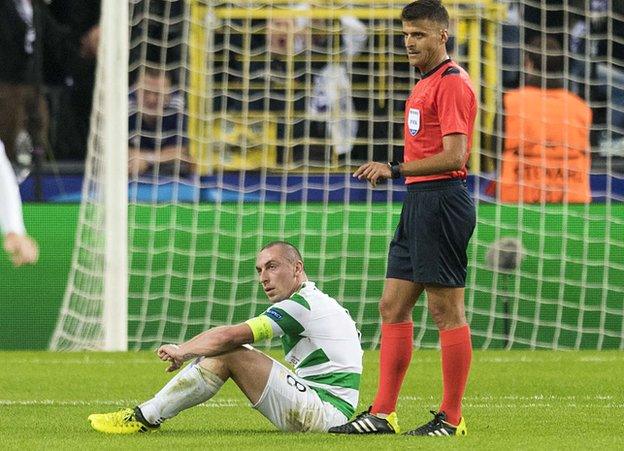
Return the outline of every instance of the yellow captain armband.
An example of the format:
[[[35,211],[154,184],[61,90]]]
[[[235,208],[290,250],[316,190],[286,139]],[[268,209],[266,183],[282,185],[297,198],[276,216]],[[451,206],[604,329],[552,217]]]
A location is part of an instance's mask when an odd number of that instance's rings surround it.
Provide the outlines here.
[[[244,322],[251,328],[255,342],[273,338],[273,331],[271,323],[269,319],[266,316],[262,315],[250,319]]]

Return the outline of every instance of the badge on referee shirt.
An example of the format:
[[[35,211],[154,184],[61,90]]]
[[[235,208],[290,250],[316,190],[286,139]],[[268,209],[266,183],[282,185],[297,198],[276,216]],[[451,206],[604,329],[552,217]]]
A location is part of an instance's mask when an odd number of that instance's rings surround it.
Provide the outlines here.
[[[411,135],[414,136],[417,134],[420,128],[420,109],[410,108],[408,115],[408,128]]]

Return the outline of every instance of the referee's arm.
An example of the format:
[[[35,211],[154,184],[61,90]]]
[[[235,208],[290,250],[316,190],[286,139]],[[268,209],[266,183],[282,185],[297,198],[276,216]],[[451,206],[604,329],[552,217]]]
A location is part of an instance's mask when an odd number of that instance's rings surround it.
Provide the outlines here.
[[[404,177],[411,176],[423,176],[439,174],[454,171],[459,171],[463,168],[466,161],[467,147],[467,135],[460,133],[454,133],[443,136],[443,150],[439,153],[420,160],[415,160],[400,164],[400,175]],[[366,178],[374,188],[379,180],[388,179],[393,176],[389,164],[377,162],[368,162],[361,166],[354,172],[353,176],[361,180]]]
[[[442,152],[420,160],[414,160],[401,164],[401,175],[405,177],[408,176],[422,176],[433,175],[453,171],[458,171],[462,169],[466,161],[467,145],[467,135],[459,133],[454,133],[443,136],[443,148]]]

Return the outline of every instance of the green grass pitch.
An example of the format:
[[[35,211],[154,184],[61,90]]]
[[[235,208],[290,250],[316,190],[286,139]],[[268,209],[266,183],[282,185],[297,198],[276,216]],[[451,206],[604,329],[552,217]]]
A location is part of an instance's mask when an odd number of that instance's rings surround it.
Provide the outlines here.
[[[111,411],[119,407],[132,406],[149,397],[169,379],[163,364],[150,352],[128,353],[84,353],[0,352],[4,364],[0,372],[0,441],[2,449],[228,449],[232,450],[291,449],[416,449],[420,448],[507,449],[624,449],[624,351],[589,352],[513,351],[476,351],[464,406],[469,436],[462,438],[420,438],[400,436],[350,437],[321,434],[294,434],[277,432],[267,420],[254,410],[232,382],[228,382],[217,396],[207,403],[184,412],[163,425],[160,432],[130,436],[108,436],[91,430],[86,417],[91,413]],[[416,351],[402,391],[398,410],[401,427],[407,430],[429,420],[428,410],[437,408],[441,386],[439,357],[436,351]],[[364,408],[371,400],[376,388],[378,353],[366,352],[360,408]]]

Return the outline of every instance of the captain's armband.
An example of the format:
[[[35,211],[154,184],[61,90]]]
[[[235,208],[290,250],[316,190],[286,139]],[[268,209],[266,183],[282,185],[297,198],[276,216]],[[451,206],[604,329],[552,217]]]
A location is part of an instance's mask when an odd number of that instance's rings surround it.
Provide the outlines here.
[[[273,331],[271,323],[269,319],[266,316],[262,315],[250,319],[244,322],[251,328],[253,334],[254,342],[270,339],[273,337]]]

